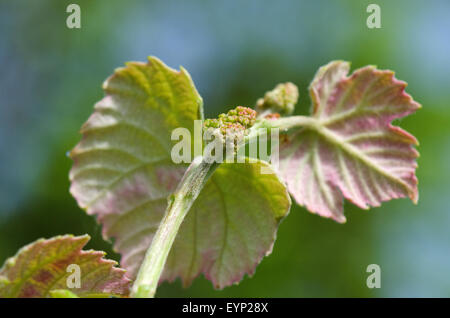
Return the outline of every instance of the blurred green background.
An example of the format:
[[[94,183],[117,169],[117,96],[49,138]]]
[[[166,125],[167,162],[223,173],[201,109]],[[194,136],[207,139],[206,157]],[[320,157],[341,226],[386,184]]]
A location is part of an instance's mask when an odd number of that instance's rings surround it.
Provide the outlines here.
[[[148,55],[155,55],[172,67],[184,66],[190,73],[204,101],[207,118],[236,105],[251,105],[278,82],[291,81],[299,86],[301,95],[296,113],[305,115],[309,110],[308,85],[318,67],[334,59],[349,60],[355,68],[370,64],[396,71],[396,77],[410,83],[406,91],[424,106],[418,113],[401,121],[401,125],[421,141],[418,173],[420,197],[417,207],[407,200],[395,200],[366,212],[346,203],[347,222],[344,226],[308,213],[304,208],[295,206],[281,225],[273,253],[262,261],[252,278],[245,278],[240,285],[217,291],[201,276],[189,289],[182,289],[179,281],[161,286],[157,295],[161,297],[183,296],[226,297],[411,297],[450,296],[450,215],[449,211],[450,179],[450,1],[443,1],[268,1],[264,0],[188,1],[91,0],[51,1],[0,0],[0,264],[24,245],[38,238],[67,233],[81,234],[88,233],[94,238],[87,247],[106,250],[109,257],[119,260],[120,256],[111,251],[111,244],[102,240],[99,225],[79,208],[69,193],[68,173],[72,162],[65,155],[80,139],[79,128],[93,110],[93,104],[103,96],[101,88],[102,81],[127,60],[145,60]],[[66,7],[70,2],[81,5],[82,29],[66,28]],[[373,2],[381,6],[382,29],[368,29],[366,6]],[[368,289],[366,267],[373,263],[381,265],[381,289]]]

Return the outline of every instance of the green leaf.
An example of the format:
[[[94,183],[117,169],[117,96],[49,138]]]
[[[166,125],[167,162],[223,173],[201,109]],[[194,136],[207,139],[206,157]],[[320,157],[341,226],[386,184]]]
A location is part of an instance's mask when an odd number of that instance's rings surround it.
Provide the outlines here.
[[[180,276],[184,286],[189,285],[195,277],[202,273],[211,281],[216,288],[221,288],[240,281],[245,274],[252,275],[257,265],[263,257],[271,253],[279,223],[289,212],[291,201],[286,188],[268,164],[262,161],[258,161],[254,163],[237,163],[221,164],[206,183],[204,188],[191,208],[182,225],[169,255],[162,278],[171,281]],[[144,257],[144,246],[139,257]]]
[[[77,295],[68,290],[63,289],[59,289],[57,290],[51,290],[50,292],[50,296],[53,298],[79,298]]]
[[[405,91],[406,83],[396,79],[392,71],[379,70],[371,65],[357,70],[352,75],[347,76],[350,66],[347,62],[335,61],[319,69],[310,86],[310,93],[313,104],[313,113],[307,124],[303,127],[290,132],[280,150],[280,173],[286,182],[291,193],[299,204],[305,205],[308,210],[319,215],[332,218],[339,222],[345,222],[342,205],[344,197],[363,209],[380,205],[383,201],[408,196],[414,202],[418,201],[417,179],[415,175],[417,152],[413,146],[419,144],[414,137],[400,128],[390,124],[394,120],[409,115],[421,107]]]
[[[117,69],[113,75],[105,81],[103,86],[106,96],[95,105],[95,111],[81,129],[83,136],[82,141],[69,153],[74,162],[69,176],[72,183],[70,190],[80,206],[90,214],[97,214],[101,220],[108,213],[119,213],[126,207],[116,200],[132,194],[134,202],[147,197],[148,187],[152,187],[158,198],[164,197],[173,190],[186,167],[185,165],[173,165],[170,154],[173,143],[170,138],[172,130],[179,127],[186,128],[193,132],[194,120],[203,118],[202,100],[196,90],[188,73],[183,69],[176,71],[168,67],[156,58],[150,57],[147,64],[136,62],[128,62],[126,67]]]
[[[67,235],[46,239],[40,239],[24,247],[13,257],[8,259],[0,270],[0,297],[4,298],[21,297],[67,297],[71,296],[86,297],[103,294],[105,296],[126,296],[129,291],[130,280],[125,277],[125,270],[115,267],[116,261],[104,259],[104,252],[90,250],[86,251],[81,250],[90,239],[88,235],[75,237],[71,235]],[[74,272],[69,266],[73,264],[79,266],[80,282],[80,287],[69,288],[68,280],[72,281]],[[65,288],[65,292],[57,291]]]

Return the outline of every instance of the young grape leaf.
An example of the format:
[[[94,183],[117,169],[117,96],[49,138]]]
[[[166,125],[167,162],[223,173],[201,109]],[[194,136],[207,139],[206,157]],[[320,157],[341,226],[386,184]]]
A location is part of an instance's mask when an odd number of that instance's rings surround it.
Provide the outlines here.
[[[334,61],[320,68],[310,86],[310,94],[313,106],[312,115],[315,123],[307,127],[291,131],[280,150],[280,172],[287,184],[290,192],[298,203],[305,206],[309,211],[344,223],[346,219],[343,214],[343,197],[365,210],[370,206],[379,206],[382,201],[408,196],[415,203],[418,199],[417,180],[415,175],[417,152],[413,146],[419,144],[413,136],[398,127],[391,125],[392,120],[406,116],[421,107],[404,90],[407,84],[396,79],[391,71],[379,70],[371,65],[357,70],[348,78],[349,63],[341,61]]]
[[[113,75],[104,82],[103,86],[106,96],[95,105],[95,111],[81,129],[83,136],[82,141],[69,153],[74,163],[69,175],[71,182],[70,190],[80,206],[90,214],[102,215],[106,213],[114,213],[114,209],[120,209],[120,199],[127,196],[146,196],[142,189],[149,184],[164,197],[171,192],[186,169],[186,165],[174,165],[170,155],[172,146],[171,133],[174,128],[183,127],[193,132],[194,120],[203,118],[202,101],[188,73],[183,69],[176,71],[168,67],[156,58],[150,57],[147,64],[135,62],[128,62],[126,67],[117,69]]]
[[[185,286],[189,285],[194,278],[201,273],[211,280],[216,288],[221,288],[240,281],[245,274],[252,275],[257,265],[263,257],[270,254],[276,237],[276,232],[280,221],[288,214],[291,203],[289,195],[286,188],[268,164],[262,161],[258,161],[254,163],[234,163],[222,164],[210,178],[189,212],[181,227],[168,259],[163,278],[171,281],[180,276]]]
[[[115,238],[114,247],[122,256],[121,266],[126,268],[128,277],[135,277],[167,206],[167,197],[175,190],[187,166],[173,164],[170,155],[172,144],[170,138],[173,128],[188,127],[192,132],[194,119],[202,119],[202,101],[186,71],[176,72],[152,57],[148,64],[130,63],[107,80],[104,85],[106,97],[95,106],[95,111],[82,128],[83,138],[71,153],[74,163],[70,173],[71,191],[81,207],[103,224],[103,234],[105,238]],[[180,228],[171,251],[161,280],[172,280],[179,275],[185,285],[201,273],[205,274],[216,287],[220,288],[238,281],[246,274],[252,274],[262,257],[271,251],[279,221],[289,211],[290,199],[286,189],[275,174],[260,174],[262,168],[271,169],[266,162],[239,164],[223,164],[214,173],[197,199]]]
[[[115,267],[116,261],[104,259],[104,252],[90,250],[86,251],[81,250],[90,239],[88,235],[75,237],[71,235],[67,235],[46,239],[40,239],[24,247],[13,257],[8,259],[0,270],[0,298],[25,297],[36,297],[40,298],[57,296],[61,297],[76,296],[82,297],[103,296],[126,296],[129,291],[130,280],[125,277],[125,270]],[[67,267],[72,264],[79,266],[80,272],[80,286],[72,288],[66,283],[74,271]],[[61,289],[67,290],[62,293]]]

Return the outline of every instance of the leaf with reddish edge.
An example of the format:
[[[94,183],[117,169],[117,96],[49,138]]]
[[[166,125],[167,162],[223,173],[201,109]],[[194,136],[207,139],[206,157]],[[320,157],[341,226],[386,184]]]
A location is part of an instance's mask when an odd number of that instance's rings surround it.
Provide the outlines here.
[[[130,280],[125,275],[125,270],[116,267],[117,262],[103,258],[105,253],[100,251],[88,250],[81,250],[91,238],[87,235],[79,236],[66,235],[47,239],[40,239],[20,249],[14,257],[8,259],[0,270],[0,297],[5,298],[40,298],[51,297],[55,291],[61,298],[65,294],[57,290],[66,290],[66,295],[75,295],[79,297],[90,297],[125,296],[129,294]],[[66,269],[71,264],[79,265],[80,271],[80,288],[69,288],[66,281],[72,273]]]
[[[171,139],[172,130],[179,127],[186,128],[193,132],[194,120],[203,118],[202,99],[196,90],[188,73],[183,69],[177,71],[168,67],[155,57],[149,57],[148,63],[128,62],[125,67],[116,69],[114,74],[103,83],[105,97],[95,105],[93,113],[80,130],[84,137],[69,154],[74,163],[69,175],[71,183],[70,191],[80,206],[90,214],[102,216],[121,209],[119,200],[114,197],[138,199],[150,190],[158,197],[165,197],[174,189],[188,165],[175,165],[171,159],[171,150],[174,143]]]
[[[139,267],[141,259],[136,257],[136,248],[141,244],[148,245],[167,206],[167,197],[172,193],[187,168],[187,164],[174,164],[171,158],[171,150],[174,143],[171,139],[171,133],[175,128],[182,127],[189,129],[193,137],[194,120],[203,119],[202,101],[188,73],[182,67],[180,71],[170,68],[155,57],[149,57],[148,63],[132,62],[126,63],[126,67],[119,68],[102,84],[106,96],[95,105],[94,112],[80,130],[84,137],[70,153],[74,163],[69,175],[71,182],[70,191],[77,201],[80,207],[86,210],[88,214],[96,216],[99,223],[104,224],[103,235],[105,239],[117,238],[114,248],[122,254],[121,265],[128,270],[128,274],[134,275]],[[116,232],[117,227],[128,228],[126,232]],[[126,227],[135,221],[139,226],[135,228]]]
[[[262,258],[270,254],[276,238],[278,227],[282,219],[288,214],[291,204],[290,197],[285,186],[269,164],[263,161],[257,160],[251,163],[223,163],[215,171],[207,182],[191,208],[181,226],[169,255],[162,278],[171,281],[180,276],[184,286],[188,286],[198,275],[204,274],[207,279],[211,280],[215,288],[221,289],[234,283],[238,283],[246,274],[251,276]]]
[[[379,206],[383,201],[408,196],[415,204],[418,199],[417,179],[415,175],[417,152],[414,146],[418,144],[416,138],[400,128],[390,124],[394,120],[409,115],[421,107],[404,90],[407,84],[396,79],[392,71],[376,69],[373,65],[358,69],[351,76],[347,76],[350,66],[348,62],[334,61],[320,68],[309,88],[313,107],[312,114],[313,124],[289,132],[285,141],[281,144],[279,172],[287,183],[290,192],[298,203],[305,206],[310,212],[331,218],[341,223],[346,221],[343,211],[343,198],[364,209]]]

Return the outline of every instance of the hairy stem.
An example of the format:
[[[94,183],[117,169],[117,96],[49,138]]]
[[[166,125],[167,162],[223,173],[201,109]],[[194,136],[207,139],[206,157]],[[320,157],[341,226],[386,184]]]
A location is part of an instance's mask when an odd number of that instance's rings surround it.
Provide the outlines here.
[[[149,298],[154,297],[158,284],[161,275],[171,248],[181,224],[188,212],[207,180],[218,166],[218,163],[208,163],[199,156],[191,164],[179,184],[175,192],[171,195],[167,209],[149,248],[146,253],[145,257],[131,291],[131,297],[144,298]]]
[[[314,118],[305,116],[290,116],[272,120],[263,119],[259,121],[249,129],[249,134],[245,138],[245,142],[248,143],[252,140],[258,138],[260,134],[260,129],[269,129],[277,128],[283,131],[293,128],[300,127],[307,127],[314,128],[318,127],[318,120]]]

